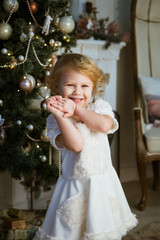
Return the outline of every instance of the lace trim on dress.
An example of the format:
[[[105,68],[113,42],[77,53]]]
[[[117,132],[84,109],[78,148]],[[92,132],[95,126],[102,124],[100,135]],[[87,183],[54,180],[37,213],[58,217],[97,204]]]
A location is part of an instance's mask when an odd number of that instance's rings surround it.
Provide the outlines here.
[[[134,214],[133,214],[131,218],[122,225],[116,230],[112,232],[108,233],[109,232],[105,233],[95,234],[89,234],[85,233],[85,235],[83,239],[84,240],[116,240],[120,238],[121,237],[125,236],[129,230],[136,226],[138,222]]]
[[[85,224],[85,221],[87,213],[87,201],[83,198],[85,197],[79,196],[74,197],[70,198],[64,203],[61,205],[57,211],[57,214],[61,221],[64,225],[64,226],[70,230],[71,229],[83,224]]]
[[[35,237],[31,240],[61,240],[59,238],[53,237],[47,234],[40,228],[39,228],[35,235]]]

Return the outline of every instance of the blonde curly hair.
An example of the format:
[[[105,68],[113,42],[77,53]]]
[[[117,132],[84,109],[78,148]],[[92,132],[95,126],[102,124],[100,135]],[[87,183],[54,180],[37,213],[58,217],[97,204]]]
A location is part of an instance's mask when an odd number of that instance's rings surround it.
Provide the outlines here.
[[[97,66],[90,58],[84,55],[75,53],[68,53],[70,54],[65,54],[61,57],[59,59],[51,70],[49,77],[47,77],[46,82],[47,86],[50,88],[51,92],[52,95],[58,94],[57,89],[60,80],[61,74],[70,69],[72,69],[83,75],[87,76],[93,83],[93,93],[97,93],[101,94],[103,92],[102,88],[104,85],[106,79],[106,75]]]

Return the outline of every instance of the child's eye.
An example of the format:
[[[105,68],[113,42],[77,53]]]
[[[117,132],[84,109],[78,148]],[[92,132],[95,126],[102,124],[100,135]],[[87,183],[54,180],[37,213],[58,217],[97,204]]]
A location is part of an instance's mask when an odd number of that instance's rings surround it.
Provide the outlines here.
[[[86,84],[82,85],[82,87],[88,87],[88,85],[84,85]]]
[[[67,84],[67,86],[73,86],[73,84]]]

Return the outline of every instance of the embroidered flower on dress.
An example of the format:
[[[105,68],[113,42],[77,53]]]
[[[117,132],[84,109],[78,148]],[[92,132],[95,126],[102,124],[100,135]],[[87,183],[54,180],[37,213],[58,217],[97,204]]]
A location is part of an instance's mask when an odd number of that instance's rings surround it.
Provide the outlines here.
[[[64,225],[67,228],[71,229],[76,227],[77,226],[84,224],[85,222],[86,217],[87,213],[87,201],[81,196],[76,196],[78,197],[73,197],[68,199],[65,203],[60,206],[57,211],[57,215],[58,215],[61,221]]]
[[[107,141],[106,136],[104,133],[98,133],[91,130],[84,124],[82,123],[77,123],[76,126],[79,130],[83,136],[84,142],[84,147],[82,151],[78,154],[76,159],[74,160],[73,177],[74,178],[86,177],[99,174],[104,174],[107,170],[107,166],[108,162],[107,155],[108,157],[107,151],[110,151],[106,144],[105,146],[103,143]]]

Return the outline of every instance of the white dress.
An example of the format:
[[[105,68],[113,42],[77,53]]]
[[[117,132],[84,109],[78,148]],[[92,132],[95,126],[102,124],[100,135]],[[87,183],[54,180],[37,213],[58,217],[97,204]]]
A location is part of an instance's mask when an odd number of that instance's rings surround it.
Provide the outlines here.
[[[91,130],[83,123],[72,121],[84,137],[84,149],[79,153],[73,152],[66,149],[67,148],[60,149],[62,156],[62,174],[59,178],[42,226],[39,229],[36,234],[36,239],[41,240],[115,240],[119,239],[126,234],[126,232],[132,228],[137,224],[137,220],[134,214],[131,212],[119,180],[117,175],[112,165],[110,151],[107,134],[112,133],[117,130],[118,124],[111,107],[108,102],[98,98],[95,103],[90,103],[87,108],[100,114],[108,114],[113,118],[114,122],[112,129],[107,133],[98,133]],[[56,136],[61,132],[53,115],[49,115],[47,122],[48,136],[52,145],[57,148],[55,141]]]

